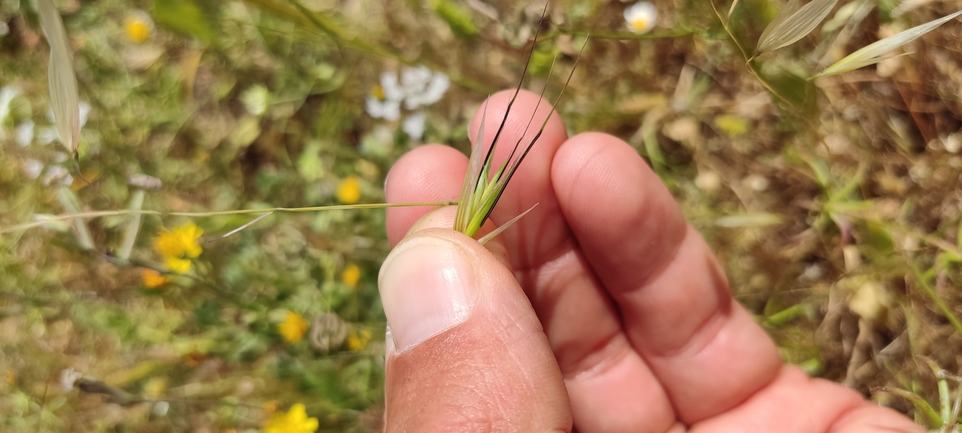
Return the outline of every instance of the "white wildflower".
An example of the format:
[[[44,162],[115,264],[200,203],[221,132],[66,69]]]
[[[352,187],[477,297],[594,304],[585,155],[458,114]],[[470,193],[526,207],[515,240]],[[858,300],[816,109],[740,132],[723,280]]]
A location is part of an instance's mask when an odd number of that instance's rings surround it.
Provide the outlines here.
[[[397,121],[400,117],[400,100],[379,99],[377,96],[368,96],[365,102],[365,109],[369,115],[375,118],[382,118],[391,121]]]
[[[9,32],[9,27],[7,23],[3,21],[0,21],[0,37],[7,35]]]
[[[380,84],[373,89],[373,94],[368,96],[365,103],[365,107],[368,114],[375,118],[383,118],[390,121],[396,121],[400,119],[400,105],[405,95],[403,89],[399,84],[397,75],[392,72],[383,72],[380,77]]]
[[[92,107],[88,102],[81,101],[78,103],[79,117],[79,124],[82,128],[84,126],[88,118],[88,116],[91,111]]]
[[[73,181],[73,177],[66,168],[58,165],[54,165],[48,167],[42,181],[43,185],[46,186],[54,185],[67,186],[71,185]]]
[[[380,75],[380,85],[383,92],[383,99],[395,101],[401,101],[405,96],[405,91],[398,81],[397,75],[393,72],[385,72]]]
[[[11,104],[14,98],[22,92],[18,87],[12,86],[5,86],[0,89],[0,138],[4,138],[5,136],[2,126],[3,123],[10,114]]]
[[[365,102],[366,111],[373,117],[394,121],[400,120],[402,102],[405,110],[415,110],[421,107],[433,104],[439,101],[450,86],[450,80],[446,75],[433,72],[425,66],[402,68],[399,79],[397,72],[386,72],[381,74],[379,86],[375,87],[373,94],[368,96]],[[425,125],[426,114],[422,112],[416,112],[406,117],[402,122],[401,128],[412,139],[419,140],[423,137]]]
[[[440,100],[450,84],[450,80],[446,75],[439,73],[433,73],[427,68],[423,66],[413,68],[406,68],[401,71],[401,86],[403,87],[405,108],[409,110],[414,110],[421,106],[425,106],[430,105]]]
[[[162,182],[160,179],[144,174],[136,173],[130,175],[127,180],[128,184],[138,188],[155,190],[162,187]]]
[[[87,120],[88,116],[92,109],[91,105],[88,102],[80,101],[78,102],[79,122],[80,126],[83,127]],[[47,120],[51,123],[55,123],[55,118],[54,113],[52,107],[48,109],[46,114]]]
[[[59,139],[59,132],[55,128],[51,127],[42,127],[38,132],[37,137],[37,141],[41,144],[46,145],[51,143],[54,141]]]
[[[123,24],[126,37],[132,42],[136,44],[142,44],[146,42],[152,37],[155,32],[155,26],[149,14],[139,9],[133,9],[125,19]]]
[[[634,4],[628,7],[624,12],[624,16],[629,30],[635,33],[646,33],[653,29],[657,22],[658,12],[655,6],[651,3],[643,1]]]
[[[19,146],[24,147],[28,146],[33,141],[35,128],[34,121],[26,120],[17,127],[16,132],[16,137],[15,139]]]
[[[431,70],[424,66],[420,66],[412,68],[404,68],[401,72],[401,85],[406,89],[413,89],[415,90],[419,87],[423,86],[432,76]]]
[[[410,90],[405,101],[405,108],[412,110],[422,106],[430,105],[440,100],[450,85],[450,79],[444,74],[437,73],[432,75],[425,82]]]
[[[256,84],[246,90],[240,95],[240,99],[248,112],[255,116],[260,116],[265,113],[270,102],[270,92],[266,87],[260,84]]]
[[[420,140],[423,136],[425,128],[426,115],[422,112],[418,112],[411,115],[404,119],[402,123],[402,130],[411,138],[415,140]]]
[[[30,179],[35,179],[39,177],[42,172],[44,168],[44,164],[38,160],[32,159],[28,159],[23,162],[23,166],[22,169],[25,175]]]

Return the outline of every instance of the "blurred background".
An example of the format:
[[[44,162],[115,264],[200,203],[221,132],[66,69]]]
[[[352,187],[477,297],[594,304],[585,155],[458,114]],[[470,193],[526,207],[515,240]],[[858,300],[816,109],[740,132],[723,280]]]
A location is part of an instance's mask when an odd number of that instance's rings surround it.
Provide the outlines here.
[[[962,198],[962,23],[952,20],[866,68],[812,79],[815,74],[861,47],[962,9],[962,1],[840,0],[812,32],[786,48],[755,50],[763,29],[785,5],[777,0],[655,0],[645,6],[606,0],[555,0],[540,24],[542,5],[496,0],[131,0],[54,0],[66,28],[79,88],[81,132],[76,158],[60,144],[48,90],[48,49],[34,0],[0,0],[0,390],[0,430],[7,432],[214,432],[380,432],[382,411],[384,317],[377,296],[376,273],[387,251],[383,209],[332,210],[270,215],[235,233],[258,214],[209,214],[223,211],[383,202],[383,178],[397,157],[422,143],[445,143],[468,152],[467,121],[488,94],[517,85],[526,62],[530,63],[524,87],[557,96],[588,34],[593,35],[558,109],[571,132],[604,131],[628,140],[659,174],[724,264],[735,296],[775,338],[784,359],[814,375],[840,382],[933,428],[953,424],[962,346],[961,237]],[[110,210],[79,223],[55,215]],[[539,24],[542,37],[529,60],[530,43]],[[130,209],[160,211],[165,215],[132,215]]]

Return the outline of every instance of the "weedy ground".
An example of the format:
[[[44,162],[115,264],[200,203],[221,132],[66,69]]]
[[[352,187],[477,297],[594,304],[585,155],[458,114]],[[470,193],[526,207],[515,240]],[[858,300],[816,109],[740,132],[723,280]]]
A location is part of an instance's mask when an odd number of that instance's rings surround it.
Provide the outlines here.
[[[923,356],[948,373],[959,373],[962,353],[961,192],[962,156],[962,23],[954,21],[906,46],[907,55],[839,76],[805,79],[848,53],[890,34],[962,9],[960,2],[933,3],[912,9],[892,1],[842,1],[815,32],[788,48],[760,56],[751,68],[719,22],[719,15],[742,46],[751,47],[781,5],[767,0],[742,0],[728,18],[729,4],[692,0],[659,0],[656,30],[640,37],[627,32],[622,2],[593,0],[554,1],[530,66],[531,88],[559,89],[567,67],[547,76],[552,58],[570,67],[585,32],[594,35],[558,109],[573,134],[596,129],[622,137],[647,158],[724,263],[734,294],[770,332],[786,361],[800,364],[813,375],[839,381],[930,424],[906,398],[872,390],[880,386],[942,407],[936,376]],[[488,93],[516,85],[542,6],[525,7],[504,1],[247,0],[242,2],[78,0],[58,1],[74,53],[82,101],[89,107],[79,146],[79,173],[51,139],[46,70],[48,52],[31,2],[0,1],[0,101],[0,227],[8,228],[46,214],[65,214],[57,189],[72,191],[84,211],[128,209],[138,187],[128,185],[129,175],[147,174],[163,184],[145,193],[142,209],[189,212],[381,202],[383,178],[394,160],[417,144],[440,141],[467,150],[466,121]],[[206,241],[248,222],[250,216],[143,217],[129,262],[112,260],[131,224],[129,214],[88,220],[97,252],[84,252],[63,224],[2,233],[0,250],[0,431],[254,431],[273,415],[301,402],[323,431],[377,431],[380,418],[384,319],[375,289],[378,265],[388,251],[380,209],[271,216],[216,243]],[[441,100],[386,121],[365,112],[365,99],[384,95],[379,76],[422,64],[452,82]],[[163,262],[153,239],[190,222],[204,230],[187,274],[145,277],[137,265]],[[99,385],[82,390],[69,374],[70,368]],[[423,136],[403,125],[424,113]]]

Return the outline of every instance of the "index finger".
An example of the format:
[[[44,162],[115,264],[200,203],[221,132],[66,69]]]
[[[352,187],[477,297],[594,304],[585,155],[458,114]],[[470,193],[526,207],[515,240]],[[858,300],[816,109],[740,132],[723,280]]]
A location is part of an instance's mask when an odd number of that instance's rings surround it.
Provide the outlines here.
[[[685,220],[674,198],[633,148],[613,136],[589,133],[566,139],[561,125],[550,123],[492,215],[499,224],[537,204],[537,208],[504,233],[502,238],[519,278],[540,317],[567,380],[576,422],[582,432],[587,418],[601,410],[626,405],[625,400],[644,403],[646,424],[660,424],[668,414],[690,424],[727,411],[773,381],[782,363],[772,342],[745,310],[731,299],[726,280],[704,240]],[[535,94],[521,94],[505,129],[509,139],[534,133],[524,126],[537,106],[539,112],[547,108]],[[481,127],[476,114],[471,131]],[[504,104],[495,94],[490,105]],[[488,137],[493,126],[484,125]],[[534,115],[536,125],[544,115]]]

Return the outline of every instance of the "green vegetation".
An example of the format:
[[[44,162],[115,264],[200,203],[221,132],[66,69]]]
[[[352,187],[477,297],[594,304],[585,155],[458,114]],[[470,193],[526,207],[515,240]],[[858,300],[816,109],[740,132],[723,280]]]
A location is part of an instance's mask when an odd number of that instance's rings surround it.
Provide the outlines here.
[[[956,42],[962,25],[948,5],[869,0],[739,1],[657,0],[657,14],[640,7],[626,24],[625,4],[600,0],[558,0],[550,5],[537,48],[531,50],[543,6],[500,1],[140,0],[54,0],[64,25],[69,52],[43,35],[49,21],[32,0],[0,0],[0,431],[277,431],[314,426],[321,432],[380,431],[382,403],[384,318],[376,290],[378,266],[388,250],[382,208],[315,207],[383,203],[383,179],[393,162],[411,147],[437,141],[470,152],[465,122],[490,92],[516,86],[531,53],[528,88],[558,95],[588,35],[592,37],[557,109],[573,133],[598,130],[621,136],[647,158],[724,263],[735,295],[771,333],[785,358],[815,376],[840,381],[936,430],[957,424],[962,346],[962,191],[962,51]],[[51,98],[47,65],[72,54],[80,104],[71,103],[65,69],[55,70]],[[63,119],[76,115],[82,127],[77,138]]]

